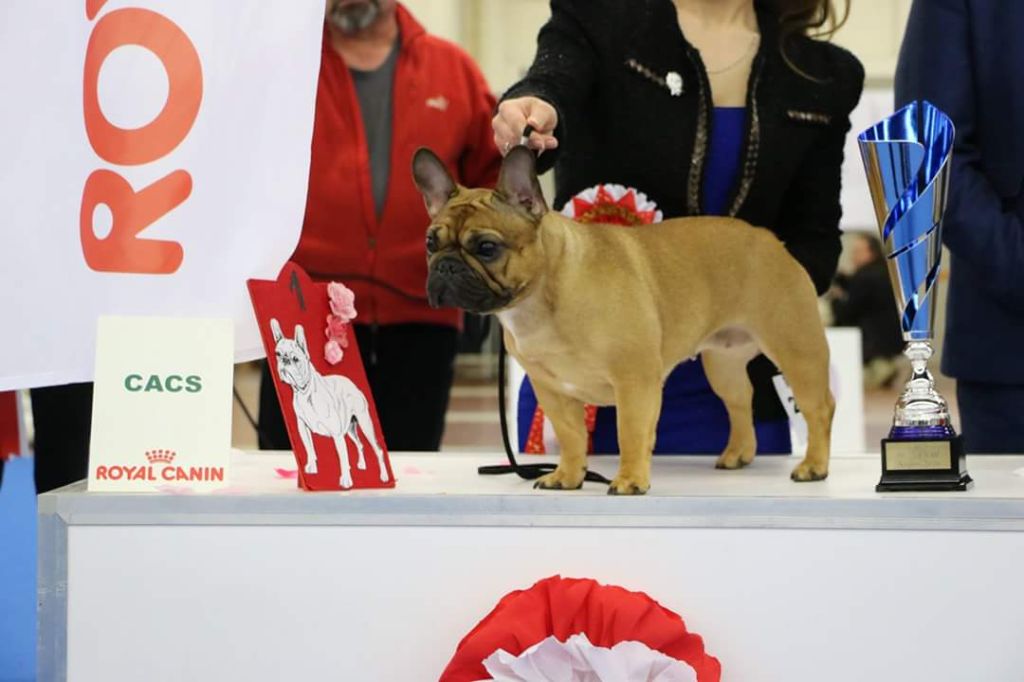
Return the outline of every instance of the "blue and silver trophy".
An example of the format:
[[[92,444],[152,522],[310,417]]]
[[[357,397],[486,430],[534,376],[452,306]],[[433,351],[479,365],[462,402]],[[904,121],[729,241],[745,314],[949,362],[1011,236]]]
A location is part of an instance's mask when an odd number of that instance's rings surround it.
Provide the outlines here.
[[[966,490],[973,482],[967,472],[961,437],[954,431],[945,399],[936,390],[926,363],[933,354],[930,340],[933,336],[937,290],[940,270],[942,217],[946,207],[955,129],[950,118],[930,103],[914,101],[860,134],[858,139],[897,304],[906,347],[904,353],[912,363],[912,375],[897,403],[890,435],[882,441],[882,475],[876,491]]]

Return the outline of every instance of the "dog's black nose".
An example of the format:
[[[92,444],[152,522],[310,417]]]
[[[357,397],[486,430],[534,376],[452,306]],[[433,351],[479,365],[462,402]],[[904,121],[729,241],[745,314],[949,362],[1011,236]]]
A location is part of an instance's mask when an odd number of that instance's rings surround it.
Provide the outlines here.
[[[451,276],[455,274],[464,267],[462,264],[457,261],[450,259],[443,259],[437,263],[434,269],[437,274],[443,276]]]

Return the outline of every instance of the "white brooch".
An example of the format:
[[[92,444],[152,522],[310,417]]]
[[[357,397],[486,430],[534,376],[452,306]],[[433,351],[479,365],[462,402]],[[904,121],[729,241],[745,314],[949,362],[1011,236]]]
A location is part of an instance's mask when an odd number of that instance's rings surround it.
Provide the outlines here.
[[[678,72],[672,71],[668,72],[664,78],[634,59],[630,58],[625,62],[628,67],[659,86],[667,88],[672,96],[679,96],[683,94],[683,81],[682,77]]]
[[[665,82],[672,96],[680,96],[683,92],[683,80],[680,74],[674,71],[671,71],[666,74]]]

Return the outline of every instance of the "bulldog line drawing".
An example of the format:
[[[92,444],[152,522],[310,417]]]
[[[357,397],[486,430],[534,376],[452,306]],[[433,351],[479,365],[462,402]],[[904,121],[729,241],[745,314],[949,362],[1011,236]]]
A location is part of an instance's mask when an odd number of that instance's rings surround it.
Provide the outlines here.
[[[303,327],[296,324],[293,338],[284,337],[278,319],[271,319],[270,325],[274,340],[278,374],[283,382],[293,388],[293,404],[300,436],[306,455],[305,474],[317,474],[317,456],[312,437],[314,433],[332,438],[339,457],[341,474],[340,483],[341,488],[351,488],[353,484],[350,468],[346,438],[353,440],[358,452],[357,469],[365,471],[366,465],[360,432],[364,435],[376,454],[382,483],[389,480],[382,450],[377,441],[367,399],[355,384],[345,376],[335,375],[322,376],[312,365]]]

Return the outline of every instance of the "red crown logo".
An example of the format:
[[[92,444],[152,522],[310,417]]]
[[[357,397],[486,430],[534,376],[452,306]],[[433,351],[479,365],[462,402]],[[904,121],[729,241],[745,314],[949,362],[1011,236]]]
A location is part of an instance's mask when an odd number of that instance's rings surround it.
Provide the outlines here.
[[[176,452],[169,450],[150,450],[145,453],[145,456],[151,464],[165,463],[170,464],[174,459],[176,455]]]

